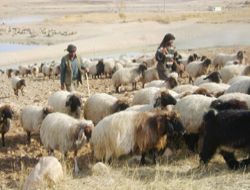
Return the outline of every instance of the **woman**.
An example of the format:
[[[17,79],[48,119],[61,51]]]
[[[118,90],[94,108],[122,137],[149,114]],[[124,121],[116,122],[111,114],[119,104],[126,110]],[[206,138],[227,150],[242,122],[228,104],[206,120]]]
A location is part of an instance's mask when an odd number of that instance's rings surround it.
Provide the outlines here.
[[[171,72],[171,65],[168,65],[167,62],[171,62],[173,59],[175,51],[175,46],[174,48],[173,43],[175,39],[174,35],[170,33],[169,33],[165,35],[161,43],[156,52],[155,57],[158,62],[157,66],[157,70],[159,75],[159,78],[162,80],[168,80],[167,73]]]

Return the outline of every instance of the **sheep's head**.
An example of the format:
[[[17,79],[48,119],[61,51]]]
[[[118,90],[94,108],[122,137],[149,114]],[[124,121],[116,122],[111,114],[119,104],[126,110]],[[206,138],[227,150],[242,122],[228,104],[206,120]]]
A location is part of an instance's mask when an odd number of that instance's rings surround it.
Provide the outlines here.
[[[121,100],[117,100],[113,107],[114,114],[116,112],[122,111],[128,108],[129,106],[129,105],[128,101],[124,99],[119,99]]]
[[[12,119],[14,113],[10,106],[9,105],[5,105],[1,107],[0,110],[0,120],[2,121],[6,119]]]
[[[100,59],[97,64],[96,66],[97,74],[98,75],[100,75],[104,73],[104,64],[103,59]]]
[[[244,55],[243,51],[238,51],[237,54],[237,59],[241,61],[244,59]]]
[[[172,77],[169,77],[167,80],[168,83],[170,88],[171,89],[177,86],[178,86],[178,82],[176,78]]]
[[[219,72],[218,71],[214,71],[216,72],[213,72],[203,79],[203,80],[207,80],[208,78],[211,82],[220,83],[222,79],[222,78]]]
[[[208,66],[212,63],[211,59],[208,59],[208,58],[204,60],[202,64],[203,64],[204,67],[210,67]]]
[[[20,89],[24,87],[25,86],[26,86],[25,80],[23,79],[22,79],[18,81],[17,84],[17,88]]]
[[[19,70],[15,70],[14,73],[15,77],[16,76],[20,75],[20,71]]]
[[[92,131],[92,130],[94,126],[92,122],[93,121],[88,121],[84,120],[79,122],[75,131],[75,143],[77,147],[81,146],[83,143],[88,142],[91,137]]]
[[[155,102],[154,107],[166,107],[168,105],[175,105],[177,102],[175,98],[168,93],[164,91],[162,93],[161,91],[161,96],[157,97]]]
[[[26,72],[26,74],[31,74],[32,73],[31,69],[27,69]]]
[[[203,55],[200,60],[203,61],[206,59],[208,59],[206,58],[208,57]]]
[[[144,64],[140,64],[138,68],[138,73],[143,74],[146,69],[147,71],[147,66]]]
[[[237,100],[235,99],[230,99],[232,100],[225,101],[219,100],[215,100],[211,103],[210,108],[212,108],[218,110],[218,111],[232,109],[241,109],[248,110],[248,106],[247,106],[246,102]]]
[[[7,73],[8,78],[12,77],[11,76],[12,71],[13,73],[13,69],[8,69],[6,73]]]
[[[82,104],[81,98],[74,94],[70,94],[67,99],[65,106],[68,107],[70,107],[70,110],[72,113],[77,111],[79,107],[80,108]]]
[[[49,114],[53,112],[53,108],[49,106],[47,106],[43,108],[43,114],[45,118],[48,114]]]

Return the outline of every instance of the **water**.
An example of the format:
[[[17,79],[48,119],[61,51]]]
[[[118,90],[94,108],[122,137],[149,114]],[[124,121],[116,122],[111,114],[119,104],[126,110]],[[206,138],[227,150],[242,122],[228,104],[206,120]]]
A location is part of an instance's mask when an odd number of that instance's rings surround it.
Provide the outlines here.
[[[40,22],[44,21],[45,18],[41,16],[22,16],[24,17],[20,17],[6,18],[2,18],[0,19],[0,23],[3,23],[8,25],[23,24],[27,24],[36,22]]]
[[[10,52],[19,51],[32,49],[37,48],[42,46],[36,45],[30,45],[14,44],[4,43],[0,43],[0,53],[5,52]]]

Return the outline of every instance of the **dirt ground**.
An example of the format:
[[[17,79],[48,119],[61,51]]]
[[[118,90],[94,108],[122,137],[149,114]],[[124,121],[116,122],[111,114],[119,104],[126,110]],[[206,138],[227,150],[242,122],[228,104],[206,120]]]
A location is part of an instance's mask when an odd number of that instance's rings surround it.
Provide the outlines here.
[[[55,189],[77,189],[81,188],[88,189],[136,189],[140,188],[145,189],[250,189],[250,175],[248,170],[230,171],[226,166],[220,156],[216,156],[209,165],[208,169],[197,169],[199,162],[198,156],[188,153],[184,150],[170,160],[160,160],[160,165],[152,166],[138,167],[138,161],[133,161],[129,158],[112,164],[109,175],[92,175],[90,169],[94,162],[91,156],[91,151],[87,145],[86,147],[81,148],[79,155],[79,164],[81,171],[79,175],[75,176],[72,173],[72,154],[70,154],[65,167],[66,175],[64,179]],[[10,81],[5,74],[0,76],[1,90],[0,103],[8,103],[14,108],[15,116],[10,130],[6,135],[6,147],[0,146],[0,176],[1,180],[0,189],[20,189],[25,179],[29,172],[35,165],[41,156],[45,156],[48,154],[40,143],[39,136],[33,136],[30,146],[26,144],[26,134],[20,126],[19,117],[19,113],[21,108],[26,105],[46,105],[48,96],[59,89],[59,79],[54,80],[44,79],[41,75],[36,78],[30,77],[26,78],[27,84],[24,96],[15,97],[10,85]],[[126,97],[131,101],[135,91],[130,91],[131,86],[127,86],[126,91],[120,94],[115,94],[111,79],[89,79],[91,95],[97,92],[104,92],[119,97]],[[202,55],[206,55],[211,58],[219,51],[231,53],[239,49],[246,50],[248,58],[250,55],[250,46],[235,46],[226,48],[214,48],[193,50],[185,53],[197,52]],[[81,86],[75,89],[81,93],[83,102],[85,102],[88,97],[86,82]],[[61,159],[60,154],[56,151],[56,158]]]

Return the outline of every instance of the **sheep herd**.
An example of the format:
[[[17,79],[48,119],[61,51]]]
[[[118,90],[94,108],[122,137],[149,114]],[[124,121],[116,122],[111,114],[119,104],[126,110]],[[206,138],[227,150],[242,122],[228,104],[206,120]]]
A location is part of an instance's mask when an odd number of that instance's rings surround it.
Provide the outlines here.
[[[199,154],[201,164],[207,164],[216,152],[220,153],[231,170],[246,167],[250,162],[249,152],[250,144],[250,129],[248,125],[250,121],[250,67],[247,61],[246,52],[239,51],[233,54],[218,53],[213,60],[205,56],[201,56],[195,53],[190,55],[176,53],[172,61],[166,69],[168,79],[164,81],[159,79],[155,60],[153,56],[144,56],[133,58],[122,56],[118,59],[111,58],[99,59],[93,59],[82,58],[84,69],[76,87],[90,78],[97,81],[107,77],[112,81],[114,94],[120,94],[119,98],[104,92],[91,94],[85,101],[82,97],[83,92],[75,91],[70,92],[64,91],[53,92],[47,99],[47,104],[42,106],[28,105],[21,108],[19,115],[20,122],[23,129],[27,134],[27,143],[30,144],[32,135],[36,133],[40,135],[40,141],[50,156],[41,158],[39,162],[28,177],[24,185],[24,189],[31,189],[46,177],[56,183],[63,173],[60,162],[52,156],[55,149],[61,151],[62,162],[70,151],[74,151],[74,172],[78,174],[77,152],[85,144],[89,143],[93,154],[93,161],[100,161],[108,163],[124,155],[141,154],[140,165],[147,164],[145,157],[150,156],[153,163],[157,163],[157,156],[162,156],[168,149],[173,150],[177,148],[177,144],[187,148],[194,154]],[[24,97],[25,95],[23,90],[26,86],[25,79],[29,76],[33,81],[42,73],[44,80],[58,80],[60,73],[60,64],[53,62],[26,66],[22,65],[18,69],[10,68],[5,70],[16,98],[20,89]],[[0,106],[0,131],[2,135],[2,146],[8,146],[5,141],[5,135],[11,127],[11,119],[13,119],[13,108],[3,102]],[[249,156],[245,159],[237,160],[234,154],[235,150],[241,150]],[[133,95],[131,99],[125,96],[128,88]]]

